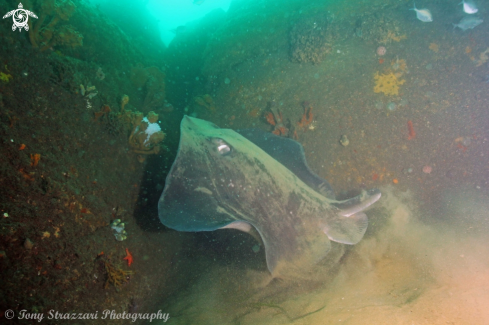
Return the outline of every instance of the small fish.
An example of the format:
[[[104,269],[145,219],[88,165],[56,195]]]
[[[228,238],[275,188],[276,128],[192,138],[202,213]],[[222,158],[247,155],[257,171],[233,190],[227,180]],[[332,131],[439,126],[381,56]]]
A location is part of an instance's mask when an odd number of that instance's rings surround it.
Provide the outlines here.
[[[427,9],[417,9],[414,3],[414,8],[413,8],[409,10],[414,10],[416,13],[417,19],[418,19],[423,22],[431,22],[433,21],[431,12]]]
[[[468,29],[472,29],[474,28],[483,22],[484,21],[480,18],[472,16],[465,16],[465,17],[461,19],[461,21],[457,24],[452,24],[454,27],[455,28],[457,27],[465,31]]]
[[[204,0],[194,0],[193,3],[193,4],[198,5],[200,5],[204,3],[206,1]]]
[[[459,4],[463,4],[463,11],[468,14],[474,14],[478,12],[478,8],[475,5],[471,0],[465,1],[467,0],[461,0],[463,1]]]
[[[170,30],[170,32],[175,33],[173,34],[178,35],[184,33],[186,30],[186,26],[182,26],[184,25],[180,26],[177,26],[179,27]]]

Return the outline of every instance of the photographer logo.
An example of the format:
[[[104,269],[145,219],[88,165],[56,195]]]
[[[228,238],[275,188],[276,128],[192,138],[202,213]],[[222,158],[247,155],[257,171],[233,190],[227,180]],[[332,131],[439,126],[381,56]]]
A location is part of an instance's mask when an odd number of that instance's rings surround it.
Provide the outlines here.
[[[28,19],[29,15],[30,16],[37,19],[37,15],[32,12],[28,10],[24,9],[22,3],[19,3],[18,8],[9,12],[3,16],[3,19],[7,18],[11,16],[13,17],[13,21],[12,30],[14,31],[18,28],[20,33],[23,27],[27,32],[29,30]]]

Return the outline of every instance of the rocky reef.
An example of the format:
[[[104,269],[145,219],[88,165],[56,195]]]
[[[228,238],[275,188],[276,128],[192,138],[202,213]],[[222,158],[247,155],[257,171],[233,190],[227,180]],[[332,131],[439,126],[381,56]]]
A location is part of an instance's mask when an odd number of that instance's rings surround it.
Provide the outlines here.
[[[323,61],[327,54],[331,52],[332,48],[331,44],[333,40],[332,34],[328,29],[328,19],[326,14],[322,13],[318,15],[302,19],[295,23],[291,29],[289,36],[290,42],[290,59],[294,62],[319,64]]]
[[[401,32],[401,25],[397,17],[397,12],[393,11],[392,13],[389,12],[381,16],[373,15],[362,15],[356,20],[354,28],[354,35],[365,41],[373,42],[377,44],[389,44],[393,42],[399,42],[407,38],[406,34]]]
[[[69,21],[77,9],[76,5],[70,0],[53,0],[35,1],[35,5],[32,0],[28,0],[24,2],[28,8],[36,8],[39,13],[39,18],[36,22],[34,19],[28,20],[29,28],[29,38],[31,43],[34,48],[39,48],[43,51],[57,45],[68,46],[73,48],[83,45],[83,35],[77,31],[75,27],[62,23]]]
[[[165,74],[156,66],[145,67],[141,64],[138,64],[131,68],[130,79],[135,87],[144,91],[143,111],[148,111],[162,108],[165,104]]]

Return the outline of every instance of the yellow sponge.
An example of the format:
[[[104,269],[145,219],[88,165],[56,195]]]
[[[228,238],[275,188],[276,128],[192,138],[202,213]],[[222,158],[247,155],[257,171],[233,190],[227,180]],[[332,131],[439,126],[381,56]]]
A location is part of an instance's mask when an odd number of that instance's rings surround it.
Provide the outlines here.
[[[394,73],[384,74],[380,74],[377,72],[374,77],[375,81],[374,92],[377,93],[383,92],[387,96],[398,95],[399,85],[404,84],[405,80],[398,80]]]

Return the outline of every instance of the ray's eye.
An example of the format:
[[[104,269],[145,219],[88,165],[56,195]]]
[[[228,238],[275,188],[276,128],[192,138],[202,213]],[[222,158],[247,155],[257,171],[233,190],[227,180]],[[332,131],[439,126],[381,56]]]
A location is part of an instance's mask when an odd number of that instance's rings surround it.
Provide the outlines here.
[[[229,146],[225,144],[222,144],[218,146],[218,149],[219,153],[224,155],[225,154],[229,153],[231,150]]]
[[[215,145],[217,150],[220,155],[225,156],[231,153],[232,151],[232,147],[227,143],[223,140],[219,138],[215,138],[212,140]]]

